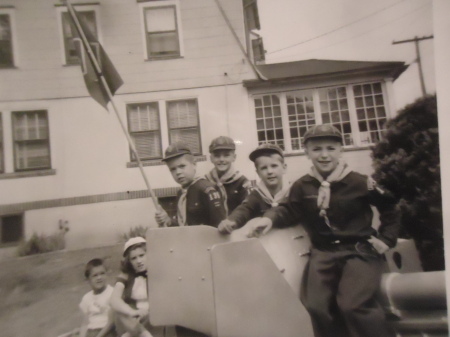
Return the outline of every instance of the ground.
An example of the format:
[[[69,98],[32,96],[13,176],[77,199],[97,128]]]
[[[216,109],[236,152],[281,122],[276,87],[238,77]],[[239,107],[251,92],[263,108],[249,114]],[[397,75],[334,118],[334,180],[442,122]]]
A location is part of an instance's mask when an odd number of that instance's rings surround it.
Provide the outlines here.
[[[32,336],[55,337],[80,326],[81,316],[78,306],[82,296],[90,290],[89,286],[84,277],[84,266],[86,262],[93,258],[97,257],[105,259],[108,269],[109,284],[113,285],[115,278],[119,271],[122,244],[112,246],[73,251],[61,251],[25,257],[15,258],[0,262],[0,278],[1,282],[0,293],[0,324],[2,337],[28,337]]]

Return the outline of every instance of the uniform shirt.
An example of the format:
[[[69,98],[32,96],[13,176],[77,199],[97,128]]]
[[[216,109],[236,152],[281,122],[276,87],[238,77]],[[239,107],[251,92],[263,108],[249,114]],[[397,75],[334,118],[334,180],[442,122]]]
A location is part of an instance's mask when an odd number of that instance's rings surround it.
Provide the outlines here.
[[[282,204],[278,207],[269,210],[263,215],[273,220],[273,227],[283,227],[296,224],[300,221],[308,232],[314,247],[336,240],[348,241],[368,238],[372,235],[376,236],[390,247],[395,245],[400,226],[400,214],[395,200],[386,192],[371,184],[368,177],[352,171],[346,177],[339,181],[331,183],[330,203],[326,213],[330,222],[330,227],[325,223],[324,218],[319,215],[320,210],[317,205],[317,200],[320,183],[317,179],[309,175],[305,175],[293,184],[287,202]],[[378,232],[372,227],[373,213],[370,205],[374,206],[379,210],[381,223]]]
[[[109,303],[110,299],[113,289],[110,285],[107,285],[104,291],[96,295],[92,290],[85,294],[82,299],[79,305],[82,312],[87,316],[88,320],[88,329],[100,329],[106,326],[108,322],[109,313],[111,309]]]
[[[196,181],[188,187],[186,197],[186,222],[188,226],[199,225],[207,225],[217,227],[222,220],[226,218],[226,214],[222,199],[219,193],[214,186],[214,184],[203,178]],[[182,192],[180,190],[177,195],[177,205]],[[171,224],[173,226],[179,225],[175,219]]]
[[[272,208],[272,205],[264,200],[260,193],[255,189],[250,192],[250,193],[246,199],[229,215],[228,219],[235,222],[238,228],[243,226],[250,220],[256,217],[261,217],[268,209]],[[287,220],[286,218],[281,222],[286,222]]]
[[[230,183],[224,183],[223,185],[226,191],[227,195],[227,201],[228,213],[231,214],[245,199],[249,194],[251,190],[251,182],[244,176],[242,176],[238,179]]]

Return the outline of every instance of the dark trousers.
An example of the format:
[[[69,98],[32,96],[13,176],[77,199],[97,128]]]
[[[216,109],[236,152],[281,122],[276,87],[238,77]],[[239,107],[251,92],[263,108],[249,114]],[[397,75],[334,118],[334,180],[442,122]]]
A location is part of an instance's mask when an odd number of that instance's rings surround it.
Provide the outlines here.
[[[396,336],[387,327],[383,310],[376,300],[375,296],[380,284],[383,260],[377,253],[360,253],[352,246],[347,247],[338,247],[328,250],[312,249],[310,258],[303,275],[301,294],[301,300],[311,317],[315,337],[385,337]]]

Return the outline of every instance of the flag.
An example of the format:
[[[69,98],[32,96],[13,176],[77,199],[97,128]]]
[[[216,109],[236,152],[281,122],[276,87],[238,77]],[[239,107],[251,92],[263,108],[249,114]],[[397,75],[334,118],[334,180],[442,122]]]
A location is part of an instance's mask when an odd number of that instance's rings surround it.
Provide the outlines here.
[[[76,50],[78,56],[80,60],[84,79],[88,91],[91,96],[95,100],[106,109],[106,107],[112,96],[123,83],[122,79],[104,50],[94,35],[90,30],[87,24],[78,14],[71,3],[67,1],[67,6],[70,20],[71,28],[74,38]],[[108,93],[108,87],[111,94]]]

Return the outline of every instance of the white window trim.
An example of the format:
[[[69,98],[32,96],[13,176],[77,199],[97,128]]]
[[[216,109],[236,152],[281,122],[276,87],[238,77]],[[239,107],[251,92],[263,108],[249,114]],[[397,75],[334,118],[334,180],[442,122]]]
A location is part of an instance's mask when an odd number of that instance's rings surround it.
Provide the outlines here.
[[[124,109],[125,113],[125,120],[128,121],[127,110],[127,105],[137,104],[154,103],[158,103],[159,114],[160,130],[162,153],[162,158],[160,159],[147,159],[143,161],[160,161],[164,157],[164,152],[166,148],[170,145],[169,129],[167,111],[167,102],[179,101],[196,100],[198,109],[198,126],[200,141],[200,145],[202,152],[199,156],[203,156],[203,149],[201,135],[202,135],[201,131],[202,129],[201,125],[200,110],[200,101],[199,97],[195,96],[190,96],[188,97],[176,97],[164,99],[152,99],[136,100],[126,101]],[[127,125],[127,132],[129,132],[129,125]],[[130,156],[129,158],[129,162],[132,162]]]
[[[61,46],[60,51],[60,55],[62,64],[66,66],[73,66],[67,62],[66,57],[64,41],[63,27],[62,22],[62,13],[68,12],[67,7],[65,6],[61,6],[56,8],[57,14],[57,19],[59,35],[60,45]],[[95,16],[97,32],[97,38],[99,42],[103,45],[103,41],[102,36],[103,36],[101,27],[102,27],[100,20],[100,7],[98,4],[88,5],[80,5],[74,4],[74,7],[78,14],[80,12],[93,11],[95,12]]]
[[[18,45],[18,41],[16,25],[15,9],[13,8],[0,8],[0,14],[8,14],[10,17],[11,30],[12,40],[13,64],[11,68],[3,68],[1,69],[6,69],[17,68],[21,65],[19,64]]]
[[[255,93],[250,95],[251,99],[251,108],[255,123],[256,125],[256,111],[254,102],[255,98],[261,97],[267,95],[277,95],[280,100],[284,139],[285,153],[288,154],[300,154],[305,153],[303,149],[297,150],[293,150],[292,147],[290,134],[286,100],[286,93],[296,91],[312,90],[316,124],[321,124],[323,123],[320,111],[319,89],[327,88],[344,87],[346,88],[347,98],[350,117],[350,122],[352,130],[353,144],[344,146],[347,149],[354,149],[363,148],[372,145],[372,143],[367,145],[361,143],[359,128],[357,119],[355,102],[353,88],[354,85],[360,85],[376,83],[380,83],[383,97],[387,120],[392,119],[392,104],[389,94],[388,96],[389,89],[387,86],[392,82],[382,79],[378,80],[361,81],[344,84],[333,84],[315,87],[293,88],[282,90],[267,91]],[[258,138],[257,133],[256,134],[256,138]]]
[[[155,61],[171,59],[179,57],[184,57],[184,46],[183,31],[181,23],[181,14],[180,5],[178,0],[166,0],[168,1],[145,2],[139,4],[139,13],[142,36],[143,56],[145,61]],[[148,8],[166,7],[169,6],[173,6],[175,7],[179,41],[180,55],[176,57],[158,58],[153,58],[149,57],[147,50],[147,36],[145,20],[145,9]]]

